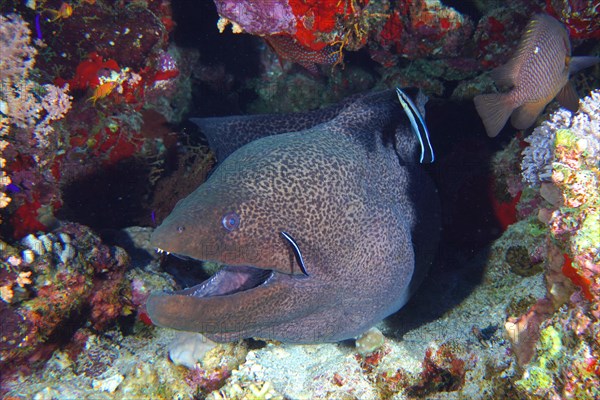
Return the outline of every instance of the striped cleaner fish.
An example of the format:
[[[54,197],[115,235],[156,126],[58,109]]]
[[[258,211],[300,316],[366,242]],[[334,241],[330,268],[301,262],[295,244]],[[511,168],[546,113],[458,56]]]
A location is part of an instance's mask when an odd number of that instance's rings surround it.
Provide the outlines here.
[[[510,117],[512,126],[518,129],[525,129],[533,125],[545,106],[556,97],[560,104],[571,111],[576,111],[578,107],[578,96],[574,88],[568,81],[571,74],[600,62],[600,57],[571,57],[571,46],[568,34],[563,24],[547,14],[538,14],[530,21],[514,56],[508,63],[492,71],[492,77],[497,85],[509,87],[512,89],[505,93],[499,93],[478,95],[474,99],[475,106],[482,120],[488,135],[495,138]]]
[[[325,46],[321,51],[316,51],[299,44],[292,36],[281,34],[277,34],[264,37],[266,41],[279,57],[301,65],[314,75],[319,75],[317,64],[326,65],[333,65],[339,60],[340,54],[339,46]]]
[[[433,148],[430,141],[428,130],[423,117],[425,113],[424,105],[429,100],[420,89],[417,95],[417,99],[418,106],[414,103],[406,93],[399,88],[395,88],[399,101],[411,124],[412,129],[418,140],[421,148],[420,163],[432,163],[435,159]]]

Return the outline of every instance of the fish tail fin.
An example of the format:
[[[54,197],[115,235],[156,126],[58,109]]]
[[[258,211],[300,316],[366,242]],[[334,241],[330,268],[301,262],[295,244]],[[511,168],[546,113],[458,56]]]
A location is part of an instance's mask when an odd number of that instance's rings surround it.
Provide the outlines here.
[[[502,130],[511,114],[514,109],[514,106],[510,94],[492,93],[494,94],[486,94],[475,96],[474,101],[476,109],[482,120],[489,137],[495,137]]]
[[[590,67],[600,62],[600,57],[592,56],[580,56],[572,58],[569,64],[569,74],[574,74],[579,71],[586,68]]]

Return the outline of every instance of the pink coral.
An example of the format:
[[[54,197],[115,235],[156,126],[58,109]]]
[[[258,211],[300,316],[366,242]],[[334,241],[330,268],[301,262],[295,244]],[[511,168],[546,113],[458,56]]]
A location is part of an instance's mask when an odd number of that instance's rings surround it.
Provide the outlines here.
[[[37,52],[31,45],[30,30],[24,20],[18,15],[12,14],[7,16],[0,15],[0,47],[2,50],[2,56],[0,59],[0,80],[9,79],[13,79],[24,76],[26,72],[32,68],[35,62],[34,58]]]
[[[225,383],[225,381],[231,374],[225,366],[210,372],[203,369],[197,364],[196,367],[190,371],[188,375],[185,379],[186,383],[198,393],[208,393],[220,389]]]
[[[267,35],[283,33],[295,34],[296,30],[296,19],[287,0],[225,0],[216,0],[215,2],[219,15],[238,24],[248,33],[256,35]]]

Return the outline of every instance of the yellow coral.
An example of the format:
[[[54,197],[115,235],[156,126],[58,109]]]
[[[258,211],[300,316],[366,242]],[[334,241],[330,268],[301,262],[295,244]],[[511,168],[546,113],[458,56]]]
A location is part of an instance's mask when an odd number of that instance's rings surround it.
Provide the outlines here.
[[[18,277],[17,280],[17,284],[21,287],[32,284],[32,279],[31,281],[30,277],[33,273],[30,271],[25,272],[25,271],[21,271],[23,272],[20,272]]]
[[[11,285],[5,285],[1,287],[0,288],[0,298],[7,303],[11,302],[14,295]]]
[[[10,205],[11,200],[12,199],[5,194],[7,193],[1,192],[0,193],[0,208],[4,208],[8,206],[9,203]]]

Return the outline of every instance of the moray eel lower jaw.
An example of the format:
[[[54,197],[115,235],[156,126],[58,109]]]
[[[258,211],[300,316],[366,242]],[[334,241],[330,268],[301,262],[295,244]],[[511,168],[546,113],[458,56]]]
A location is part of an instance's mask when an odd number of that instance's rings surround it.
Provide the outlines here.
[[[268,285],[276,272],[275,271],[262,269],[249,266],[225,266],[217,272],[211,277],[202,283],[192,287],[175,293],[182,294],[199,298],[215,296],[225,296],[250,290],[262,285]]]
[[[252,311],[257,298],[268,304],[271,297],[279,297],[291,287],[304,285],[313,280],[304,274],[289,274],[270,269],[247,265],[241,266],[226,265],[207,280],[195,286],[175,292],[153,292],[147,300],[146,309],[153,323],[160,326],[179,330],[204,333],[214,341],[230,341],[249,336],[246,332],[252,332],[258,327],[274,323],[279,319],[287,319],[284,315],[274,315],[261,317],[261,313]],[[161,253],[170,254],[179,257],[176,253],[161,249],[156,249]],[[254,315],[252,321],[244,322],[248,315]],[[263,321],[264,317],[272,319]],[[182,256],[186,258],[196,259],[186,256]]]
[[[203,282],[190,288],[175,292],[196,297],[222,296],[252,289],[260,285],[265,284],[276,274],[285,275],[302,279],[306,278],[308,275],[300,249],[293,238],[288,234],[282,231],[282,237],[289,241],[291,247],[302,274],[288,274],[266,267],[246,265],[225,265],[212,276]],[[209,261],[223,264],[217,260],[202,260],[192,257],[168,251],[161,248],[156,248],[157,253],[174,256],[178,258],[200,262]]]

